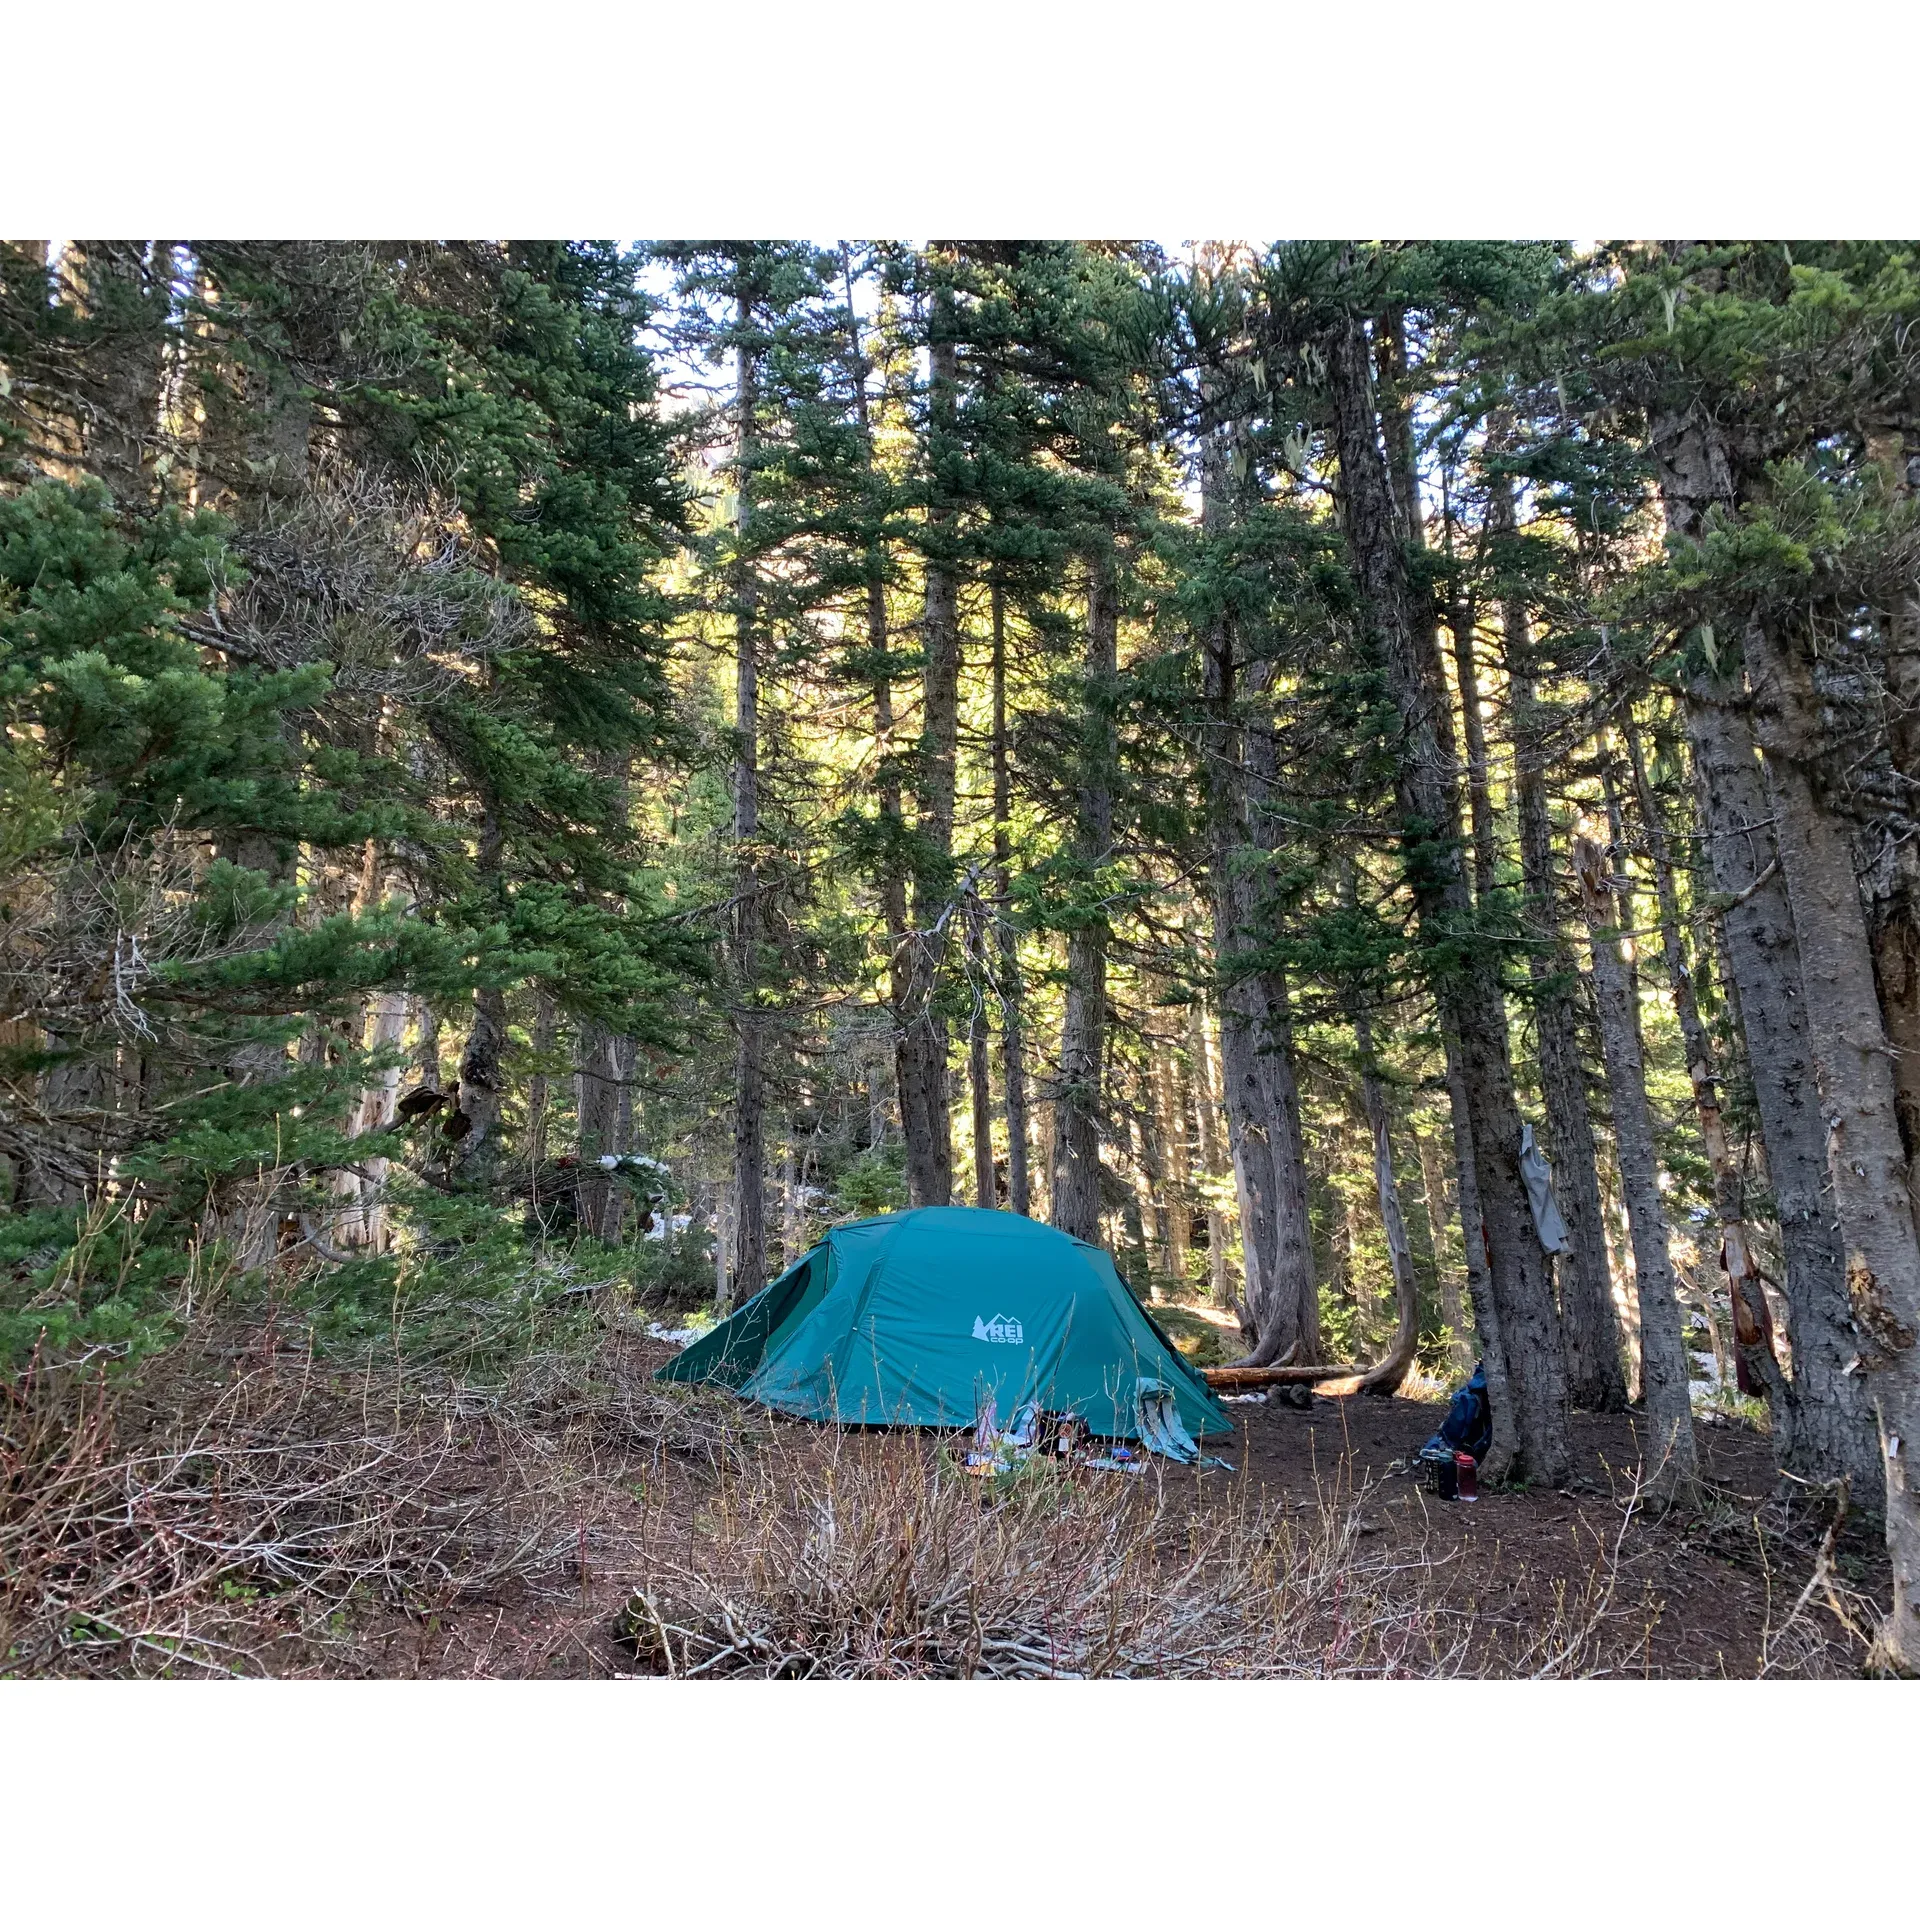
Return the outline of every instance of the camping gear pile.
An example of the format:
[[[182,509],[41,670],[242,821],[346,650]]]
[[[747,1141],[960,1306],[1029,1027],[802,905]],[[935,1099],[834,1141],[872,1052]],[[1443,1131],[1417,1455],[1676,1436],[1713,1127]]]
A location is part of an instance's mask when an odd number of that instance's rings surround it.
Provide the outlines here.
[[[1491,1420],[1484,1369],[1478,1365],[1468,1382],[1454,1394],[1441,1429],[1425,1443],[1417,1456],[1427,1489],[1442,1500],[1477,1500],[1477,1468],[1491,1443]]]
[[[1036,1401],[1022,1405],[1004,1431],[997,1424],[992,1397],[983,1396],[961,1465],[968,1475],[991,1477],[1036,1463],[1138,1474],[1146,1472],[1146,1452],[1181,1463],[1232,1470],[1230,1464],[1204,1455],[1182,1422],[1173,1389],[1156,1377],[1136,1380],[1136,1401],[1141,1437],[1140,1449],[1118,1441],[1102,1449],[1080,1417],[1045,1413]]]
[[[922,1208],[839,1225],[773,1283],[658,1372],[657,1379],[719,1384],[770,1409],[811,1420],[858,1426],[972,1427],[980,1463],[1028,1456],[1051,1441],[1055,1456],[1093,1465],[1095,1443],[1106,1443],[1105,1458],[1131,1468],[1139,1449],[1185,1464],[1201,1461],[1200,1440],[1233,1427],[1208,1385],[1134,1299],[1105,1251],[1016,1213],[967,1208]]]

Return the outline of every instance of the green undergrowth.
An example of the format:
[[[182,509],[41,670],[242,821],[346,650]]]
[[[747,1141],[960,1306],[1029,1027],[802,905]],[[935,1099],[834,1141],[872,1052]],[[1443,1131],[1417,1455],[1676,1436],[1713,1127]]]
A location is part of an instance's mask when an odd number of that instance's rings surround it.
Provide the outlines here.
[[[117,1372],[172,1347],[193,1323],[216,1311],[271,1317],[283,1338],[305,1340],[321,1359],[348,1365],[379,1357],[480,1377],[497,1377],[532,1352],[557,1350],[604,1334],[603,1308],[615,1303],[645,1316],[709,1303],[712,1290],[710,1237],[684,1233],[673,1248],[638,1239],[607,1246],[592,1238],[542,1233],[523,1209],[395,1181],[393,1247],[380,1255],[331,1262],[295,1243],[264,1269],[245,1273],[219,1241],[204,1246],[148,1235],[126,1208],[27,1212],[0,1221],[0,1375],[16,1377],[32,1364],[101,1364]]]

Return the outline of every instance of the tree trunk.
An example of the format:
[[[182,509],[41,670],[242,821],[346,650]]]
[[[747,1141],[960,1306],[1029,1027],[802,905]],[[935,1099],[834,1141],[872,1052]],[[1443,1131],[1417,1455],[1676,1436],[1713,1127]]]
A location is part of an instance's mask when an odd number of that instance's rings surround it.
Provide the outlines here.
[[[1556,1173],[1555,1187],[1571,1244],[1559,1257],[1560,1304],[1570,1404],[1590,1411],[1617,1412],[1627,1404],[1618,1319],[1613,1307],[1605,1228],[1573,996],[1577,973],[1558,905],[1545,775],[1546,755],[1527,605],[1518,592],[1508,592],[1500,607],[1509,679],[1530,983],[1533,990],[1548,1147]],[[1489,481],[1489,531],[1510,536],[1514,529],[1511,481],[1501,474]]]
[[[489,1182],[499,1151],[498,1129],[505,1088],[504,1056],[508,1040],[508,1016],[504,991],[493,986],[476,990],[471,1024],[461,1058],[456,1099],[457,1161],[463,1178],[474,1186]]]
[[[1297,1364],[1314,1364],[1323,1358],[1319,1309],[1319,1281],[1313,1253],[1304,1131],[1294,1058],[1294,1034],[1289,987],[1283,970],[1269,966],[1256,976],[1263,1017],[1257,1058],[1266,1080],[1265,1103],[1270,1116],[1268,1144],[1273,1168],[1273,1231],[1271,1267],[1259,1352],[1265,1357],[1289,1351]],[[1249,797],[1249,829],[1255,845],[1269,857],[1280,850],[1273,815],[1261,800],[1276,784],[1277,753],[1270,719],[1262,713],[1251,718],[1246,735],[1247,767],[1255,791]],[[1258,933],[1278,933],[1269,873],[1262,869],[1251,890],[1260,908]]]
[[[369,1159],[353,1177],[357,1206],[343,1220],[345,1243],[377,1253],[385,1251],[387,1222],[383,1195],[390,1162],[383,1155]],[[401,1068],[398,1060],[382,1069],[378,1082],[364,1090],[350,1127],[350,1138],[372,1133],[391,1125],[395,1117]],[[386,992],[376,997],[367,1044],[370,1054],[399,1048],[405,1034],[409,999],[403,992]]]
[[[1108,934],[1104,906],[1082,905],[1069,932],[1052,1195],[1053,1225],[1095,1245],[1100,1244],[1100,1148],[1104,1125],[1103,1068],[1106,1030],[1106,954]],[[1112,853],[1114,744],[1109,706],[1117,665],[1118,594],[1111,555],[1101,555],[1090,567],[1085,669],[1087,706],[1081,748],[1078,847],[1084,886],[1090,891],[1102,882]]]
[[[1698,1464],[1691,1419],[1690,1375],[1660,1189],[1633,985],[1603,852],[1583,836],[1575,841],[1575,865],[1588,926],[1612,1109],[1614,1140],[1629,1223],[1641,1324],[1642,1394],[1648,1418],[1651,1467],[1644,1489],[1659,1504],[1693,1500],[1697,1496]]]
[[[255,365],[250,369],[251,399],[237,445],[245,470],[225,499],[225,508],[241,519],[261,515],[274,497],[290,497],[306,485],[311,404],[282,365]],[[244,1183],[222,1225],[243,1271],[262,1267],[275,1256],[288,1183],[286,1169],[263,1169],[257,1180]],[[297,880],[297,850],[256,827],[221,836],[220,854],[236,864],[281,883]],[[263,1039],[237,1048],[226,1070],[232,1078],[257,1084],[285,1077],[289,1065],[283,1044]],[[474,1125],[459,1147],[463,1167],[476,1167],[491,1130],[482,1087],[476,1087]],[[486,876],[498,871],[500,839],[497,815],[488,807],[479,836],[479,867]],[[252,936],[267,946],[289,923],[283,917]],[[288,713],[276,722],[284,737],[294,734],[296,723]],[[486,1072],[484,1060],[476,1062],[477,1071]]]
[[[1033,1108],[1035,1138],[1033,1151],[1030,1155],[1030,1174],[1038,1174],[1035,1198],[1035,1215],[1051,1216],[1050,1174],[1054,1161],[1054,1127],[1058,1109],[1054,1102],[1042,1099]]]
[[[1489,761],[1474,638],[1475,616],[1471,606],[1459,602],[1451,609],[1449,622],[1467,755],[1466,772],[1473,853],[1474,896],[1483,906],[1492,896],[1497,876],[1494,820],[1489,787]]]
[[[155,483],[154,463],[160,440],[160,401],[170,289],[171,250],[163,244],[132,241],[74,241],[67,247],[61,267],[73,284],[91,336],[82,356],[81,379],[85,396],[83,427],[85,465],[103,480],[121,513],[139,516],[151,506]]]
[[[1151,1038],[1152,1134],[1158,1144],[1161,1186],[1155,1197],[1169,1279],[1177,1285],[1186,1283],[1192,1200],[1185,1102],[1178,1082],[1175,1034],[1156,1031]]]
[[[1920,1209],[1920,808],[1915,801],[1915,782],[1920,780],[1920,581],[1910,576],[1880,624],[1886,746],[1903,795],[1862,851],[1861,865],[1867,870],[1869,927],[1880,1003],[1892,1058],[1900,1125],[1909,1163],[1909,1186]],[[1890,498],[1911,512],[1916,493],[1908,475],[1920,471],[1920,456],[1909,452],[1911,434],[1894,427],[1867,430],[1865,453],[1880,470]]]
[[[1648,777],[1642,745],[1630,713],[1622,711],[1621,722],[1638,805],[1655,874],[1663,952],[1700,1129],[1714,1187],[1715,1209],[1720,1225],[1719,1264],[1728,1281],[1730,1308],[1744,1390],[1765,1396],[1774,1406],[1777,1425],[1790,1431],[1792,1408],[1784,1391],[1785,1378],[1772,1346],[1770,1316],[1747,1234],[1743,1180],[1728,1139],[1711,1049],[1683,940],[1671,845],[1662,808]],[[1717,1363],[1720,1336],[1714,1325]]]
[[[1488,1393],[1491,1430],[1490,1448],[1483,1465],[1490,1483],[1501,1483],[1514,1472],[1521,1445],[1488,1253],[1488,1236],[1478,1196],[1477,1155],[1458,1038],[1449,1009],[1443,1002],[1439,1010],[1446,1065],[1446,1082],[1455,1151],[1456,1187],[1468,1284],[1482,1370]]]
[[[1431,622],[1417,609],[1394,525],[1393,505],[1378,440],[1364,325],[1358,313],[1346,311],[1324,337],[1327,374],[1334,409],[1341,509],[1365,608],[1379,645],[1402,727],[1396,786],[1403,847],[1424,942],[1450,946],[1458,956],[1434,981],[1452,1024],[1473,1149],[1478,1200],[1520,1450],[1517,1472],[1558,1486],[1569,1474],[1564,1357],[1550,1275],[1517,1171],[1521,1129],[1508,1054],[1506,1015],[1496,960],[1472,935],[1473,903],[1457,841],[1459,793]]]
[[[1268,1285],[1277,1237],[1271,1141],[1275,1130],[1268,1077],[1261,1069],[1257,1051],[1265,1021],[1264,998],[1242,958],[1248,944],[1245,879],[1237,860],[1246,839],[1238,735],[1230,720],[1231,680],[1230,641],[1224,633],[1213,637],[1208,648],[1209,690],[1216,708],[1210,780],[1212,845],[1209,877],[1219,1012],[1219,1058],[1227,1149],[1233,1172],[1242,1239],[1244,1314],[1262,1347],[1271,1325]]]
[[[865,595],[867,647],[872,664],[875,738],[881,815],[885,830],[879,894],[887,940],[888,999],[893,1035],[896,1097],[900,1099],[904,1130],[908,1079],[920,1070],[910,1037],[913,1028],[914,952],[909,933],[903,793],[897,758],[886,583],[887,552],[877,540],[865,554],[867,575]],[[874,435],[867,390],[868,363],[861,342],[853,291],[851,266],[843,244],[854,395],[865,466],[870,477],[875,474]],[[880,1145],[885,1115],[872,1132],[872,1145]]]
[[[752,523],[754,464],[757,452],[758,356],[753,340],[754,310],[743,266],[736,313],[738,332],[735,608],[736,705],[732,836],[736,852],[731,937],[736,1039],[733,1147],[734,1241],[729,1269],[730,1283],[743,1299],[758,1289],[766,1269],[765,1185],[766,1023],[761,990],[761,948],[764,942],[763,874],[760,859],[758,651],[758,585],[749,548]]]
[[[1208,800],[1211,841],[1209,875],[1220,1014],[1220,1053],[1227,1137],[1239,1206],[1245,1289],[1241,1318],[1253,1328],[1255,1364],[1319,1356],[1318,1284],[1309,1239],[1304,1151],[1291,1055],[1292,1030],[1285,979],[1258,969],[1254,956],[1263,882],[1246,857],[1272,851],[1270,823],[1248,800],[1248,779],[1271,772],[1272,734],[1263,719],[1245,725],[1237,709],[1235,643],[1231,625],[1223,619],[1203,637],[1203,691],[1209,712]],[[1203,460],[1203,516],[1208,532],[1224,532],[1232,515],[1223,446],[1216,437]]]
[[[1920,1438],[1920,1260],[1892,1054],[1884,1027],[1866,921],[1853,868],[1851,834],[1817,788],[1812,768],[1819,708],[1811,676],[1791,641],[1755,620],[1746,635],[1746,653],[1775,802],[1779,852],[1798,939],[1809,1029],[1827,1132],[1829,1175],[1846,1248],[1848,1285],[1860,1365],[1879,1425],[1886,1491],[1886,1532],[1893,1568],[1893,1602],[1877,1652],[1883,1665],[1920,1675],[1920,1477],[1910,1462]]]
[[[1009,1207],[1024,1216],[1032,1211],[1028,1162],[1028,1103],[1024,1054],[1024,1010],[1017,932],[1012,919],[1009,893],[1011,866],[1010,837],[1011,806],[1007,695],[1004,587],[997,574],[991,584],[992,657],[992,773],[994,840],[994,900],[999,956],[998,995],[1002,1012],[1003,1080],[1007,1121]]]
[[[578,1205],[580,1229],[610,1244],[620,1236],[622,1187],[611,1170],[599,1167],[602,1159],[618,1157],[625,1149],[620,1126],[622,1083],[619,1037],[599,1021],[581,1021],[576,1040],[575,1088],[579,1163]]]
[[[947,1021],[938,999],[942,959],[949,934],[958,734],[959,643],[956,560],[951,550],[955,519],[946,468],[953,455],[957,424],[957,355],[954,301],[950,286],[937,282],[930,301],[928,458],[931,475],[927,520],[923,610],[922,728],[918,764],[918,847],[914,879],[908,1019],[899,1039],[899,1088],[909,1187],[915,1206],[945,1206],[951,1201],[952,1169]]]
[[[537,1170],[547,1158],[549,1111],[551,1103],[551,1076],[546,1062],[553,1050],[557,1024],[557,1009],[551,996],[542,989],[535,989],[532,1043],[535,1056],[535,1069],[529,1080],[526,1101],[526,1135],[524,1143],[525,1158],[530,1168]]]
[[[1388,1106],[1375,1055],[1370,1018],[1362,1006],[1352,1013],[1359,1056],[1361,1089],[1372,1142],[1374,1173],[1383,1229],[1395,1284],[1396,1332],[1388,1352],[1360,1380],[1357,1391],[1387,1397],[1395,1393],[1414,1363],[1418,1331],[1418,1293],[1417,1280],[1395,1179]]]
[[[442,1072],[439,1041],[440,1017],[430,1002],[423,997],[414,1000],[415,1039],[413,1059],[421,1087],[436,1091],[442,1088]]]
[[[1861,1376],[1847,1284],[1846,1251],[1827,1175],[1827,1149],[1792,900],[1781,877],[1773,815],[1735,662],[1730,677],[1695,671],[1686,681],[1687,729],[1719,916],[1780,1227],[1793,1377],[1776,1409],[1775,1454],[1786,1471],[1817,1481],[1848,1480],[1858,1504],[1878,1505],[1883,1478],[1880,1442]],[[1731,499],[1734,484],[1714,435],[1691,416],[1656,420],[1652,434],[1669,534],[1697,535],[1708,506]]]
[[[1196,995],[1189,1002],[1189,1049],[1193,1096],[1202,1166],[1208,1185],[1207,1213],[1209,1285],[1214,1306],[1230,1310],[1235,1304],[1235,1292],[1226,1256],[1228,1231],[1225,1213],[1215,1200],[1229,1174],[1228,1149],[1220,1133],[1225,1104],[1222,1067],[1210,1034],[1203,1001]]]
[[[1163,1301],[1172,1276],[1168,1248],[1168,1181],[1163,1138],[1156,1124],[1149,1070],[1145,1100],[1130,1118],[1132,1185],[1141,1220],[1142,1241],[1152,1285],[1152,1298],[1157,1302]]]
[[[1436,1134],[1423,1131],[1416,1134],[1422,1177],[1423,1194],[1441,1309],[1448,1328],[1450,1365],[1455,1375],[1463,1377],[1472,1369],[1473,1356],[1461,1286],[1450,1257],[1445,1176],[1440,1142]]]
[[[968,950],[973,987],[973,1004],[969,1030],[969,1072],[971,1085],[975,1207],[993,1210],[997,1205],[997,1187],[993,1141],[993,1119],[988,1006],[992,972],[984,919],[984,905],[970,886],[966,902]]]
[[[1854,1362],[1858,1349],[1847,1286],[1846,1252],[1828,1181],[1826,1143],[1793,910],[1779,866],[1772,812],[1747,715],[1731,702],[1739,696],[1699,675],[1688,686],[1688,730],[1730,967],[1781,1237],[1792,1375],[1776,1406],[1776,1453],[1783,1469],[1810,1480],[1848,1479],[1861,1506],[1876,1507],[1883,1492],[1876,1421]]]
[[[523,1154],[528,1170],[533,1205],[537,1215],[541,1205],[541,1178],[547,1158],[551,1100],[551,1077],[545,1063],[553,1051],[557,1027],[557,1009],[550,995],[540,989],[535,990],[532,1042],[537,1064],[528,1086]]]

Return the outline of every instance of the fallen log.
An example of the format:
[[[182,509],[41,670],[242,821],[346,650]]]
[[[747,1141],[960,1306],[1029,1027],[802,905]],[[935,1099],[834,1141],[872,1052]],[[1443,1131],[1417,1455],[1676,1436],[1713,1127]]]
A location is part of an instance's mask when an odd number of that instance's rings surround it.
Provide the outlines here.
[[[1343,1366],[1222,1366],[1201,1369],[1208,1386],[1216,1390],[1247,1391],[1282,1385],[1312,1385],[1337,1380],[1360,1379],[1363,1370]]]

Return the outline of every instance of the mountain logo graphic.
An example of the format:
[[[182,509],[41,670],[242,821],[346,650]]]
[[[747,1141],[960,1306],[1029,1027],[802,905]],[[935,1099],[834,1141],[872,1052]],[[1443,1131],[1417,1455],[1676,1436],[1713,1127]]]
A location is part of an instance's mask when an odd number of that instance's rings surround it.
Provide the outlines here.
[[[1024,1344],[1024,1327],[1018,1319],[1001,1314],[987,1322],[976,1316],[972,1334],[973,1338],[991,1343],[1004,1344]]]

